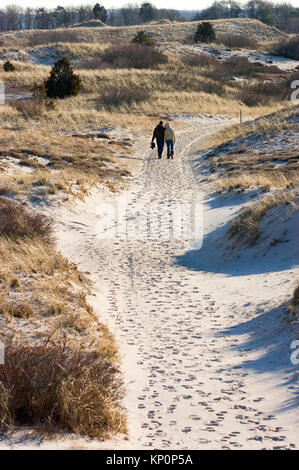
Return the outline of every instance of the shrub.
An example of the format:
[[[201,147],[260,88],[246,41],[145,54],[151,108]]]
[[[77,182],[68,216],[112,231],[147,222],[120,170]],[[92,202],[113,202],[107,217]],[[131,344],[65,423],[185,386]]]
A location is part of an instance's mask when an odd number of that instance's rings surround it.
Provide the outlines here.
[[[210,55],[206,54],[194,54],[190,53],[192,54],[185,55],[182,60],[182,61],[185,65],[192,66],[200,66],[204,67],[206,66],[215,65],[219,63],[216,58]]]
[[[29,117],[33,119],[37,119],[41,117],[43,114],[45,110],[45,104],[42,102],[31,99],[29,100],[21,100],[17,101],[12,105],[25,117]]]
[[[48,30],[39,31],[35,31],[29,39],[27,45],[30,47],[34,47],[38,45],[47,45],[53,43],[55,44],[60,43],[65,43],[65,42],[69,43],[78,42],[78,33],[76,30],[68,29],[63,29],[57,30],[52,31]],[[91,41],[87,35],[86,42]],[[82,38],[82,42],[84,42],[84,38]]]
[[[210,22],[203,22],[199,24],[198,23],[194,36],[194,42],[199,43],[197,42],[209,43],[215,41],[216,37],[216,35],[213,26]]]
[[[130,43],[119,46],[113,46],[105,50],[102,56],[103,63],[106,63],[115,68],[133,68],[142,69],[155,68],[157,65],[167,63],[167,57],[162,52],[158,51],[152,47],[134,43]]]
[[[27,344],[16,339],[4,337],[5,349],[5,365],[0,365],[0,427],[4,430],[13,429],[14,426],[32,426],[57,427],[72,432],[102,439],[108,437],[114,432],[125,432],[126,426],[123,410],[120,404],[123,394],[123,390],[118,370],[111,365],[109,361],[101,357],[94,346],[89,350],[81,348],[76,348],[72,345],[42,344]]]
[[[261,72],[261,70],[265,71],[265,66],[261,63],[253,63],[249,61],[248,57],[238,56],[232,56],[228,59],[222,63],[222,68],[224,69],[226,68],[228,72],[233,74],[240,75],[251,75],[257,72]]]
[[[15,67],[8,59],[3,65],[3,70],[6,72],[11,72],[15,71]]]
[[[25,209],[22,205],[8,199],[0,197],[0,235],[14,239],[13,240],[31,237],[38,237],[48,243],[52,241],[52,224],[51,220],[40,214],[34,214]]]
[[[274,46],[270,52],[273,54],[290,58],[295,60],[299,60],[299,36],[295,36],[297,37],[291,39],[282,41],[278,43]]]
[[[244,76],[248,78],[253,77],[257,77],[264,73],[271,74],[281,74],[281,70],[274,66],[267,66],[261,63],[257,62],[250,62],[247,57],[237,56],[232,56],[224,62],[218,62],[217,66],[211,71],[205,72],[205,75],[209,76],[214,79],[217,80],[229,79],[235,76]]]
[[[76,60],[76,64],[75,68],[78,70],[82,69],[87,70],[96,70],[101,68],[103,64],[102,65],[102,60],[100,56],[96,56],[92,57],[85,57],[81,58],[78,60]]]
[[[150,97],[149,91],[142,87],[122,87],[124,88],[117,87],[111,88],[111,87],[103,91],[99,101],[100,105],[105,107],[107,109],[119,108],[124,106],[129,107],[136,103],[147,101]]]
[[[244,36],[235,34],[230,35],[226,34],[217,37],[217,43],[222,44],[227,47],[232,49],[236,48],[240,48],[257,49],[258,47],[258,42],[253,38],[248,36]]]
[[[299,284],[295,289],[293,295],[293,304],[294,306],[298,306],[299,304]]]
[[[46,91],[47,96],[51,98],[58,98],[62,99],[71,96],[75,96],[80,92],[81,81],[78,75],[74,74],[73,70],[67,57],[63,57],[63,58],[57,61],[52,68],[50,76],[44,83]]]
[[[262,82],[258,81],[254,83],[247,83],[243,85],[240,90],[240,99],[245,105],[249,106],[266,105],[272,102],[277,102],[282,101],[288,98],[289,92],[288,88],[284,82],[279,82],[275,83],[268,81],[264,81]]]
[[[224,85],[218,82],[214,81],[211,81],[207,82],[203,82],[201,85],[201,91],[202,91],[208,94],[215,94],[220,96],[224,96],[225,92],[225,88]]]
[[[145,31],[141,30],[142,31],[138,31],[136,35],[134,37],[132,41],[133,43],[142,44],[140,45],[154,46],[155,43],[153,39],[151,39]]]

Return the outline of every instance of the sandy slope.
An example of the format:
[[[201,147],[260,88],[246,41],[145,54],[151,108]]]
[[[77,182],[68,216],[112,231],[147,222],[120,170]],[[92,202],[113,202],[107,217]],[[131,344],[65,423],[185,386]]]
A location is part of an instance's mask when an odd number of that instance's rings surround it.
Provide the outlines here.
[[[246,251],[238,258],[222,257],[227,224],[240,208],[240,199],[216,197],[210,192],[198,158],[190,155],[193,144],[201,138],[232,122],[228,119],[204,115],[199,117],[177,116],[177,120],[184,121],[185,127],[178,132],[175,159],[158,161],[154,152],[148,151],[148,140],[140,139],[136,147],[136,155],[127,159],[133,175],[125,194],[128,205],[137,202],[149,209],[166,203],[188,204],[195,199],[204,202],[204,243],[201,249],[184,239],[172,240],[167,239],[168,224],[163,222],[159,239],[129,240],[114,238],[103,240],[97,238],[96,226],[101,219],[104,205],[118,199],[113,194],[96,191],[85,201],[56,211],[58,245],[64,255],[79,264],[80,269],[89,273],[94,282],[94,295],[89,299],[103,321],[108,324],[119,342],[127,393],[125,400],[129,421],[129,440],[122,437],[103,443],[73,436],[62,435],[49,440],[21,432],[0,443],[0,448],[131,449],[226,449],[299,448],[299,425],[296,410],[298,403],[298,368],[290,363],[290,344],[296,334],[296,325],[283,323],[282,303],[291,292],[295,280],[294,267],[294,247],[282,248],[282,255],[261,257],[259,251]],[[127,223],[133,223],[134,219],[129,214]]]
[[[137,201],[147,207],[166,202],[188,203],[197,196],[205,203],[204,221],[205,241],[201,250],[192,251],[186,242],[165,239],[147,240],[99,240],[96,236],[96,227],[103,202],[109,202],[112,196],[95,193],[89,200],[73,209],[64,208],[60,215],[59,232],[59,246],[65,255],[79,263],[80,268],[90,273],[95,283],[95,296],[91,300],[102,320],[106,321],[119,340],[128,390],[126,401],[129,415],[130,439],[104,444],[109,448],[283,448],[299,447],[298,418],[295,413],[296,389],[293,379],[297,369],[290,362],[290,343],[294,336],[294,325],[281,325],[282,315],[280,306],[290,292],[294,281],[294,271],[291,266],[270,267],[255,260],[245,269],[237,261],[226,269],[220,262],[220,249],[212,238],[239,208],[234,202],[211,201],[211,196],[205,192],[205,182],[200,172],[194,170],[189,146],[196,140],[231,122],[225,119],[200,116],[189,123],[189,130],[180,131],[174,161],[157,160],[155,154],[148,151],[144,141],[140,141],[134,164],[134,176],[126,195],[129,204]],[[161,228],[167,234],[167,224]]]

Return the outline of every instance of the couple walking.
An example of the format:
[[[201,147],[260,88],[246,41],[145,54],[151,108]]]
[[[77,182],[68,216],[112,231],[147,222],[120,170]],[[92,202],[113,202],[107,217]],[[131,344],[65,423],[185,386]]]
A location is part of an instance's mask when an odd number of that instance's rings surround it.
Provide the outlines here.
[[[169,123],[166,123],[165,128],[162,121],[161,120],[154,130],[151,145],[152,150],[155,147],[154,140],[157,142],[158,158],[161,159],[164,147],[165,142],[167,146],[167,159],[173,159],[174,151],[175,134]]]

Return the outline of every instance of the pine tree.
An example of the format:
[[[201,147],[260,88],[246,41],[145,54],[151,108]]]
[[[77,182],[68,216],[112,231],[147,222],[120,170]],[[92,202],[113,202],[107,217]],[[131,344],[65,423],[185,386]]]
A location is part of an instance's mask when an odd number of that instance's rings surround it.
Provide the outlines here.
[[[137,32],[132,41],[133,42],[138,44],[150,46],[154,46],[155,43],[154,40],[149,37],[145,31],[141,30]]]
[[[3,68],[5,72],[11,72],[15,71],[15,66],[8,60],[3,64]]]
[[[194,40],[196,43],[199,42],[208,43],[213,42],[216,38],[216,37],[213,26],[210,22],[203,22],[197,25],[197,29],[194,36]]]
[[[107,12],[104,6],[103,6],[98,3],[96,3],[93,8],[93,15],[95,19],[98,19],[106,23],[107,19]]]
[[[49,98],[58,98],[62,99],[70,96],[74,96],[78,94],[80,90],[81,81],[78,75],[74,74],[73,70],[67,57],[63,57],[63,58],[57,61],[52,68],[49,78],[45,81],[44,86],[45,84],[46,93]]]
[[[139,10],[139,15],[144,23],[154,20],[156,11],[155,10],[154,6],[150,3],[148,2],[146,2],[142,4]]]

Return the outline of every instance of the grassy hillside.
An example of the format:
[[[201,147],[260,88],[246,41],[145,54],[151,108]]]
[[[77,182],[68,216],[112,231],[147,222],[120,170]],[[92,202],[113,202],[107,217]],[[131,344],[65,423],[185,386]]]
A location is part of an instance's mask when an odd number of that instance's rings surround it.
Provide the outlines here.
[[[283,221],[282,215],[287,213],[293,216],[298,209],[299,185],[299,166],[297,144],[299,125],[299,106],[292,109],[273,114],[248,123],[243,126],[237,125],[219,132],[206,141],[202,142],[199,150],[203,149],[203,160],[202,164],[207,171],[213,187],[225,197],[235,193],[240,194],[244,203],[247,198],[250,205],[243,209],[233,222],[229,230],[229,234],[233,241],[233,246],[245,243],[250,245],[266,241],[270,247],[288,239],[287,226],[283,223],[279,224],[275,218],[271,233],[267,233],[267,227],[263,226],[263,219],[275,208],[282,208],[279,220]]]
[[[151,23],[144,25],[120,27],[81,27],[65,29],[29,31],[20,31],[0,34],[0,44],[6,48],[29,47],[41,44],[47,44],[55,42],[84,42],[91,43],[95,42],[106,43],[119,43],[124,40],[131,40],[138,30],[143,29],[159,42],[183,42],[187,38],[194,33],[198,22],[185,22],[181,23],[174,22],[161,24],[155,23]],[[246,36],[259,41],[273,41],[285,38],[287,34],[282,32],[275,28],[266,25],[257,20],[244,18],[239,19],[224,19],[211,21],[215,27],[216,34],[236,34]]]

